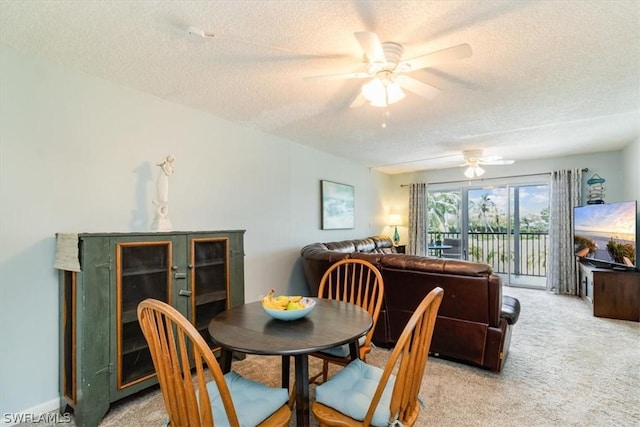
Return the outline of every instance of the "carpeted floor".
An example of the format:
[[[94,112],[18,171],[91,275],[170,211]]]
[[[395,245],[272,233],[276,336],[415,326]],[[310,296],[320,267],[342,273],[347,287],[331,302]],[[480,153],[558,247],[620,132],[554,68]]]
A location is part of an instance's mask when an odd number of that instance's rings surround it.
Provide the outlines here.
[[[519,298],[522,308],[520,319],[514,327],[509,355],[502,372],[498,374],[465,365],[431,357],[424,377],[421,395],[426,405],[418,420],[417,426],[564,426],[640,426],[640,323],[593,317],[589,304],[576,297],[552,295],[544,291],[504,287],[504,294]],[[159,389],[154,388],[113,405],[100,427],[128,426],[159,426],[166,420]],[[248,356],[245,360],[234,362],[233,369],[245,376],[273,385],[279,384],[279,357]],[[380,366],[386,362],[387,350],[375,348],[367,362]],[[314,361],[310,361],[313,371],[320,366]],[[295,414],[290,425],[295,425]],[[314,395],[313,385],[310,394]]]

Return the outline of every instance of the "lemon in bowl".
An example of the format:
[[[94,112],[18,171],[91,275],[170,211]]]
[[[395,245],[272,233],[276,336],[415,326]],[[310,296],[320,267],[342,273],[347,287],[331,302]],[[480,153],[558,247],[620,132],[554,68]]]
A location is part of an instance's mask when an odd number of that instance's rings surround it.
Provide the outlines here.
[[[309,314],[314,309],[316,302],[314,299],[300,296],[288,296],[282,295],[275,297],[273,289],[266,296],[261,299],[262,306],[266,313],[276,319],[288,321],[295,320],[302,318]]]

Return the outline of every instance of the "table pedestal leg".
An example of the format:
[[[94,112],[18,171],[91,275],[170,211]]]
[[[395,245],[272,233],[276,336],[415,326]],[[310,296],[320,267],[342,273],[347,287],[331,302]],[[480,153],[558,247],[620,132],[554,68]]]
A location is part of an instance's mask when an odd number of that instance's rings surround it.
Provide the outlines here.
[[[356,341],[352,341],[354,342],[349,343],[350,355],[350,357],[352,361],[360,358],[359,353],[358,342]]]
[[[309,389],[308,357],[307,354],[295,355],[295,376],[296,410],[297,426],[309,426],[310,424]]]
[[[229,371],[230,373],[233,354],[233,352],[229,350],[227,350],[223,347],[220,352],[220,357],[219,364],[221,369],[223,373],[228,373]]]
[[[286,389],[289,390],[290,368],[290,356],[282,356],[281,369],[281,380],[282,384],[281,387]]]

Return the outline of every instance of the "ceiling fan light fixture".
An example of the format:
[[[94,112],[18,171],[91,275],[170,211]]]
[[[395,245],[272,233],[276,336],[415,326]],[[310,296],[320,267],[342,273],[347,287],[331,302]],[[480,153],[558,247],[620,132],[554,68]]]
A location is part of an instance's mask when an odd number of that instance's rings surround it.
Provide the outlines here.
[[[466,177],[470,179],[474,177],[474,171],[472,166],[470,166],[465,170],[464,174]]]
[[[362,94],[369,102],[373,102],[380,99],[384,99],[385,95],[385,91],[384,84],[378,79],[374,79],[369,82],[363,85],[361,89]]]
[[[392,104],[401,100],[406,96],[404,92],[399,85],[399,84],[394,81],[386,84],[387,96],[388,104]]]
[[[475,176],[479,177],[483,175],[486,171],[477,164],[470,164],[468,168],[465,170],[464,174],[467,178],[471,179]]]
[[[370,103],[373,107],[385,107],[401,100],[405,97],[405,94],[396,82],[391,80],[383,80],[379,78],[375,78],[362,86],[361,90],[362,94]]]

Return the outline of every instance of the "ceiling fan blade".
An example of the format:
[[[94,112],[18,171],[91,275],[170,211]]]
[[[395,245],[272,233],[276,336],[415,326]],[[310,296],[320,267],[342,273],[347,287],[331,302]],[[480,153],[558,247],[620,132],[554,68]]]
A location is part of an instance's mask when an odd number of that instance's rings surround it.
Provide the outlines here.
[[[306,76],[302,79],[308,81],[315,80],[326,80],[349,79],[359,79],[371,77],[369,73],[365,72],[358,72],[354,73],[332,74],[328,75]]]
[[[353,33],[360,44],[366,55],[369,63],[378,63],[382,64],[386,63],[386,58],[383,50],[382,45],[376,33],[372,32],[358,32]]]
[[[415,79],[408,76],[398,76],[397,79],[398,84],[403,88],[420,96],[427,98],[432,98],[437,95],[440,91],[440,89]]]
[[[358,95],[350,105],[350,108],[356,108],[360,107],[368,102],[366,98],[362,95],[361,91]]]
[[[485,160],[487,161],[480,160],[480,162],[479,163],[483,165],[509,165],[514,163],[514,160]]]
[[[409,59],[401,62],[396,69],[396,71],[405,72],[409,72],[434,66],[442,63],[454,61],[459,59],[463,59],[472,56],[472,50],[470,44],[463,44],[445,49]]]

